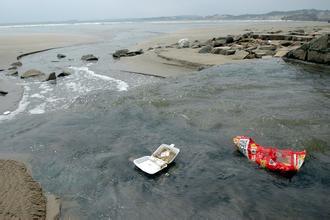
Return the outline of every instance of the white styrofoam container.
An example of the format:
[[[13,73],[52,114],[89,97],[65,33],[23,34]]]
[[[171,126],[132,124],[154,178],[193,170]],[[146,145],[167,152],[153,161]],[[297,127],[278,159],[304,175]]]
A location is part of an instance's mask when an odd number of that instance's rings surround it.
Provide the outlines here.
[[[179,149],[174,147],[176,145],[172,144],[171,145],[161,144],[157,149],[151,156],[146,156],[136,159],[133,161],[135,165],[143,171],[149,174],[154,174],[167,167],[176,157],[180,151]],[[163,161],[162,156],[167,157],[168,160],[164,160]],[[172,152],[174,156],[170,157],[169,158],[170,152]]]

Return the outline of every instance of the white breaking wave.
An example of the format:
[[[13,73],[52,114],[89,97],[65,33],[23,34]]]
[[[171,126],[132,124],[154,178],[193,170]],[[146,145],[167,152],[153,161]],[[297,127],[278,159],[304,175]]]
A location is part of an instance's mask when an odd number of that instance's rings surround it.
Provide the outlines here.
[[[9,120],[21,113],[25,113],[34,115],[39,114],[44,114],[45,112],[57,110],[66,108],[79,97],[93,91],[102,90],[112,90],[114,89],[120,92],[128,90],[129,86],[126,82],[108,76],[97,74],[86,66],[82,67],[70,67],[75,73],[64,78],[58,78],[56,85],[48,82],[43,82],[29,81],[23,84],[24,90],[22,98],[16,110],[5,115],[0,115],[0,121]]]
[[[93,71],[89,70],[89,68],[87,67],[69,67],[77,72],[82,71],[88,74],[93,77],[94,77],[107,81],[113,82],[117,84],[117,87],[118,91],[127,91],[129,86],[127,83],[121,80],[116,79],[108,76],[97,74]]]
[[[0,115],[0,121],[8,120],[12,119],[17,115],[25,111],[30,102],[28,100],[29,95],[30,87],[26,85],[24,85],[24,92],[21,101],[19,103],[18,108],[14,111],[7,115]]]

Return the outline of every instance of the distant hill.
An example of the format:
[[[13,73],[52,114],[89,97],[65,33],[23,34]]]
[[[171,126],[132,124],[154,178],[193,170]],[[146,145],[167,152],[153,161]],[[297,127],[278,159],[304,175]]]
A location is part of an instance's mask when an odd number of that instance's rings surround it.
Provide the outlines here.
[[[208,16],[204,17],[204,19],[213,20],[284,20],[305,21],[330,21],[330,10],[323,10],[307,9],[303,9],[305,10],[285,11],[275,11],[263,14],[252,14],[236,15],[238,16],[232,15],[216,15]]]

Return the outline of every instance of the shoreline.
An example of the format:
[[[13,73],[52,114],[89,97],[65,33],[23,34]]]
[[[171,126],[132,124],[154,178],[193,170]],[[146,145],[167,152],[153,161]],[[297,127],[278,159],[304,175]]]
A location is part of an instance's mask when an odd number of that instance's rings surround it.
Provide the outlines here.
[[[226,36],[233,34],[243,34],[250,31],[251,27],[256,32],[274,31],[280,27],[267,27],[263,24],[256,27],[242,26],[229,29],[231,30],[217,29],[216,27],[201,29],[195,29],[183,30],[148,39],[147,41],[137,43],[132,49],[139,48],[143,48],[145,54],[132,57],[124,57],[117,61],[110,69],[134,74],[138,74],[162,78],[175,77],[201,70],[216,65],[220,65],[228,63],[244,63],[244,59],[238,60],[232,55],[227,56],[219,54],[202,54],[198,53],[199,49],[187,48],[180,49],[167,47],[169,45],[177,43],[180,39],[188,37],[191,41],[196,40],[207,40],[214,37]],[[22,85],[21,87],[16,80],[0,79],[0,89],[3,88],[11,92],[7,95],[0,98],[1,102],[0,111],[0,119],[3,112],[1,108],[8,107],[10,111],[14,111],[22,100],[24,92]],[[59,199],[51,195],[46,205],[52,207],[50,212],[52,216],[58,217],[60,208]],[[58,48],[65,47],[69,47],[73,45],[65,45],[67,46],[52,47],[45,49],[28,52],[15,56],[18,60],[23,57],[32,54],[39,53]],[[298,27],[302,22],[293,25],[292,30]],[[328,30],[330,30],[330,25],[324,25]],[[88,42],[83,43],[78,43],[74,45],[80,44],[88,44]],[[156,49],[148,50],[151,46]],[[19,187],[26,187],[24,183]],[[7,168],[6,172],[12,171]],[[312,25],[307,28],[314,28]],[[9,159],[14,157],[7,156]],[[281,23],[281,27],[285,24]],[[0,159],[0,163],[4,161]],[[17,51],[17,48],[12,51]],[[10,63],[5,64],[9,65]]]

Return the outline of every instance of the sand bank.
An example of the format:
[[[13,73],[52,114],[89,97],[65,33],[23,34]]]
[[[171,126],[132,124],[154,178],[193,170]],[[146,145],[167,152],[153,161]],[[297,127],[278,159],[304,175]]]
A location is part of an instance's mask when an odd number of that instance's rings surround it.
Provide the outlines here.
[[[10,64],[16,61],[17,56],[34,51],[42,50],[50,48],[67,46],[85,43],[95,42],[98,38],[92,36],[86,35],[58,33],[15,33],[11,34],[0,34],[0,69],[4,69],[8,68]]]

